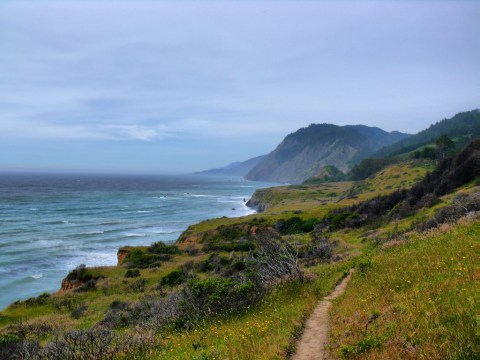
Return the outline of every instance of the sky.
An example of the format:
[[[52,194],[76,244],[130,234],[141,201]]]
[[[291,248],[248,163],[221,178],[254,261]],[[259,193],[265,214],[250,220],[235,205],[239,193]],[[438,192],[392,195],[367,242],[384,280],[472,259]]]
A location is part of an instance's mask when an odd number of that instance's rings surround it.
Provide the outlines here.
[[[410,133],[415,133],[442,119],[480,106],[480,1],[182,1],[40,1],[2,0],[0,4],[0,170],[69,171],[163,173],[190,172],[224,165],[272,151],[287,134],[312,123],[361,124]]]

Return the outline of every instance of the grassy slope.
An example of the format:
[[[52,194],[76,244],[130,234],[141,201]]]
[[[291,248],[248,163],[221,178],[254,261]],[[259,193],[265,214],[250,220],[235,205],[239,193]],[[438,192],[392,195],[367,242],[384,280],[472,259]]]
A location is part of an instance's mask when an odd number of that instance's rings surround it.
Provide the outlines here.
[[[305,185],[283,186],[259,190],[254,194],[267,209],[262,213],[236,218],[220,218],[207,220],[191,226],[181,237],[181,241],[191,237],[197,237],[202,234],[213,230],[223,225],[230,225],[248,223],[258,219],[264,219],[271,224],[280,219],[290,216],[298,216],[305,219],[312,218],[320,218],[328,213],[332,209],[345,206],[380,195],[384,195],[399,189],[408,188],[415,182],[422,178],[426,173],[434,168],[433,162],[421,160],[419,161],[408,161],[390,166],[369,178],[358,183],[348,182],[340,182]]]
[[[219,318],[188,333],[169,332],[155,335],[158,346],[146,357],[168,359],[198,358],[261,359],[283,358],[294,334],[320,298],[329,292],[340,277],[355,261],[357,254],[369,254],[373,265],[363,276],[357,272],[349,287],[346,295],[340,299],[333,315],[339,322],[335,322],[332,338],[335,345],[334,350],[337,354],[341,346],[346,346],[344,352],[355,351],[361,335],[360,329],[366,319],[379,312],[381,316],[367,328],[370,332],[378,326],[379,334],[372,333],[373,341],[380,337],[381,347],[364,354],[381,359],[381,351],[390,351],[389,344],[403,334],[403,329],[391,322],[410,323],[412,314],[405,302],[415,300],[419,309],[431,299],[417,293],[409,293],[410,289],[427,289],[431,270],[420,254],[445,262],[461,249],[463,235],[471,231],[478,231],[478,225],[463,225],[456,236],[452,235],[456,250],[449,250],[444,240],[433,241],[431,246],[424,246],[420,240],[411,242],[407,246],[391,248],[385,251],[371,250],[369,241],[375,237],[387,239],[415,223],[431,216],[435,207],[404,220],[386,225],[372,234],[372,229],[340,230],[331,236],[341,241],[338,250],[351,255],[346,260],[335,264],[318,265],[307,270],[316,275],[316,279],[304,284],[290,283],[277,287],[258,305],[235,317]],[[206,258],[209,254],[191,255],[177,255],[157,269],[141,269],[141,278],[146,280],[144,291],[134,291],[131,286],[140,278],[124,279],[126,267],[109,267],[89,269],[93,275],[102,275],[107,277],[98,281],[96,290],[83,293],[70,293],[53,296],[44,304],[30,305],[23,303],[10,307],[0,313],[0,328],[20,321],[33,323],[46,321],[62,329],[89,327],[102,319],[110,304],[115,300],[128,301],[140,300],[146,294],[157,294],[157,286],[162,276],[188,261],[198,262]],[[265,219],[269,223],[290,216],[299,216],[303,218],[319,217],[334,207],[343,206],[368,198],[396,190],[397,174],[401,175],[400,187],[406,187],[431,168],[429,164],[417,162],[393,166],[366,180],[364,188],[357,188],[357,196],[348,198],[352,183],[336,183],[305,186],[279,187],[268,190],[271,204],[265,213],[234,219],[221,218],[203,222],[191,227],[187,235],[193,237],[222,225],[251,222],[255,219]],[[392,305],[399,312],[388,312],[384,306],[394,294],[387,293],[386,300],[379,296],[380,290],[389,289],[385,283],[393,279],[401,288],[405,297],[399,304],[407,307],[405,311]],[[409,288],[397,278],[388,278],[393,266],[400,267],[412,283]],[[82,304],[88,305],[86,312],[78,319],[71,318],[70,311]],[[300,243],[309,243],[309,234],[294,235],[295,240]],[[442,309],[446,317],[455,317],[455,309],[445,305]],[[463,289],[465,285],[459,282],[449,282],[456,289]],[[444,205],[452,199],[453,195],[448,195],[436,208]],[[407,265],[410,259],[417,259],[412,272]],[[350,324],[356,327],[353,335],[347,336],[349,329]],[[453,292],[450,297],[454,305],[458,303]],[[411,345],[421,348],[415,337]],[[424,342],[425,334],[421,330],[419,339]],[[414,275],[419,272],[425,272],[425,278]],[[444,336],[452,341],[451,332]],[[471,282],[472,278],[465,278],[465,283]],[[433,239],[439,234],[433,234],[429,237]]]
[[[192,331],[180,334],[172,334],[164,339],[163,347],[151,356],[163,359],[225,359],[280,359],[284,358],[293,334],[302,326],[303,321],[313,310],[319,299],[329,293],[332,288],[351,266],[350,261],[331,265],[322,265],[310,270],[315,279],[304,284],[294,282],[286,283],[276,287],[260,304],[240,315],[230,318],[223,318]]]
[[[423,234],[413,234],[406,244],[373,251],[366,259],[365,271],[356,271],[345,294],[334,306],[331,313],[333,325],[331,335],[332,350],[338,355],[349,356],[372,359],[406,359],[410,358],[445,359],[474,358],[472,345],[475,341],[475,297],[480,291],[478,281],[478,265],[480,261],[480,221],[468,222],[455,226],[447,225]]]
[[[352,194],[357,194],[360,198],[365,199],[380,195],[384,195],[396,190],[403,189],[407,189],[413,186],[413,184],[417,182],[423,178],[427,171],[432,171],[435,167],[435,162],[428,160],[410,160],[389,166],[355,185],[352,189]]]

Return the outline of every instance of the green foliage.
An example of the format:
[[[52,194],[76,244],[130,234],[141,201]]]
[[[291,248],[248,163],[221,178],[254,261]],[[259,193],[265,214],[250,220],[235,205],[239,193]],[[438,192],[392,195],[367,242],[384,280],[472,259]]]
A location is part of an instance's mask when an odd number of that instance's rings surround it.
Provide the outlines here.
[[[184,283],[187,277],[187,272],[182,268],[177,268],[166,275],[162,277],[160,282],[162,286],[173,286],[171,287]]]
[[[82,264],[77,267],[77,268],[73,270],[68,274],[66,278],[71,282],[74,281],[86,282],[92,279],[93,277],[87,270],[86,265]]]
[[[125,278],[131,278],[138,277],[140,276],[140,272],[139,269],[128,269],[125,274]]]
[[[212,253],[208,258],[200,262],[197,267],[199,271],[206,272],[210,271],[215,270],[220,267],[224,267],[228,266],[231,262],[229,259],[223,256],[219,256],[217,253]]]
[[[351,170],[348,175],[352,180],[357,181],[365,179],[381,170],[389,165],[393,164],[399,161],[397,158],[367,158],[362,160],[359,164],[354,166]]]
[[[187,291],[190,293],[190,300],[195,309],[201,313],[215,313],[228,312],[234,310],[238,311],[243,307],[258,298],[259,290],[251,280],[244,283],[239,283],[230,278],[215,277],[211,277],[204,280],[194,279],[189,282]]]
[[[276,230],[280,232],[281,234],[285,235],[290,234],[305,233],[313,231],[314,226],[320,221],[315,218],[307,219],[305,220],[299,217],[292,217],[285,220],[281,220],[276,223]]]
[[[33,297],[26,300],[25,301],[24,303],[28,306],[34,306],[43,305],[47,303],[47,300],[52,296],[48,293],[43,293],[37,297]]]
[[[359,355],[368,351],[375,348],[379,348],[382,344],[382,340],[375,336],[367,335],[362,339],[355,345],[343,345],[340,349],[341,355],[345,358],[350,358]]]
[[[5,334],[1,334],[0,337],[0,347],[4,346],[3,345],[15,343],[19,341],[21,341],[20,340],[19,336],[12,334],[7,333]]]
[[[321,169],[318,173],[304,181],[303,184],[317,184],[329,182],[334,182],[343,181],[347,180],[347,175],[342,172],[335,167],[336,166],[328,165]]]
[[[162,261],[167,261],[171,259],[171,255],[167,254],[159,254],[148,252],[138,248],[134,248],[128,253],[123,263],[127,264],[131,267],[143,268],[160,267]]]
[[[469,111],[456,114],[454,117],[440,121],[432,125],[428,128],[410,137],[397,142],[392,145],[380,149],[375,155],[375,157],[393,157],[397,155],[404,154],[415,150],[421,147],[433,143],[439,136],[446,135],[451,138],[458,138],[456,147],[460,148],[464,146],[472,140],[480,137],[480,111],[478,110]]]
[[[439,154],[440,159],[444,158],[452,151],[455,146],[455,144],[447,135],[443,134],[436,139],[435,143],[437,147]]]
[[[247,252],[255,249],[255,245],[253,241],[245,240],[241,240],[237,241],[228,242],[224,241],[212,243],[207,243],[204,247],[204,251],[210,252],[211,251],[222,251],[229,252],[234,251],[243,252]]]
[[[422,158],[427,159],[431,159],[433,160],[437,158],[437,153],[435,149],[433,147],[427,146],[420,150],[415,151],[412,155],[411,157],[415,159],[420,159]]]
[[[177,246],[172,244],[173,245],[167,245],[163,242],[155,242],[148,247],[147,251],[151,253],[160,254],[168,254],[172,255],[179,254],[181,253]]]
[[[347,221],[349,220],[353,220],[357,218],[358,218],[358,214],[353,211],[346,209],[342,211],[335,211],[329,214],[326,218],[330,223],[330,230],[334,231],[343,228],[347,225]]]
[[[361,274],[365,274],[365,272],[373,266],[373,261],[371,258],[367,258],[359,261],[358,266],[359,271]]]

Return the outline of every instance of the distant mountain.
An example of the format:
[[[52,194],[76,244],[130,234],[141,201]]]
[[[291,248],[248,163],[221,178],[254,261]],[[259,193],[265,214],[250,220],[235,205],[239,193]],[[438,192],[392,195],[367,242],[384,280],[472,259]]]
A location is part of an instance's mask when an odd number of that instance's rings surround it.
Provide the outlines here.
[[[265,154],[254,158],[252,158],[242,162],[234,162],[224,167],[220,168],[211,169],[200,172],[198,174],[216,175],[235,176],[244,176],[259,163],[265,158]]]
[[[433,124],[428,128],[414,135],[389,145],[383,147],[376,152],[373,157],[383,158],[396,156],[413,151],[425,145],[434,143],[437,138],[442,135],[447,135],[456,142],[457,148],[461,148],[471,141],[480,137],[480,109],[459,113],[449,119],[445,119]]]
[[[360,125],[339,126],[330,124],[314,124],[290,134],[278,145],[276,149],[260,161],[245,177],[250,180],[284,182],[289,183],[300,183],[314,175],[323,167],[331,165],[345,173],[354,165],[380,148],[410,136],[399,132],[387,132],[375,127]]]

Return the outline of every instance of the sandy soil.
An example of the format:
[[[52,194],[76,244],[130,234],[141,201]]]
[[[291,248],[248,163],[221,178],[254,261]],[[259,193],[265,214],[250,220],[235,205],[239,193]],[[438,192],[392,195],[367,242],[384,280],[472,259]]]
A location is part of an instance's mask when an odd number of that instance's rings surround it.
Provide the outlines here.
[[[343,294],[346,288],[347,284],[351,277],[352,269],[349,275],[342,280],[336,287],[333,292],[321,300],[311,316],[307,321],[305,329],[301,339],[297,346],[297,350],[295,354],[292,358],[294,360],[319,360],[330,359],[330,358],[325,348],[328,341],[329,325],[328,310],[332,304],[331,301]]]

